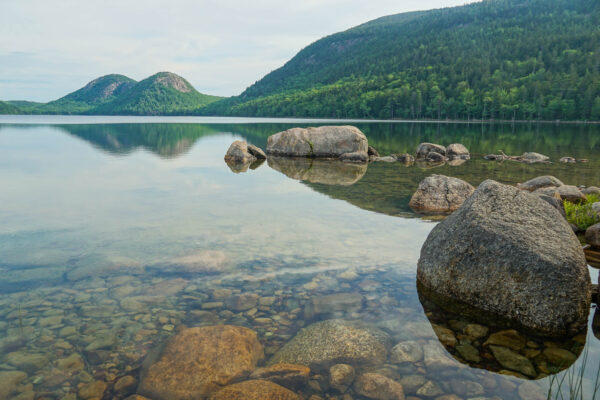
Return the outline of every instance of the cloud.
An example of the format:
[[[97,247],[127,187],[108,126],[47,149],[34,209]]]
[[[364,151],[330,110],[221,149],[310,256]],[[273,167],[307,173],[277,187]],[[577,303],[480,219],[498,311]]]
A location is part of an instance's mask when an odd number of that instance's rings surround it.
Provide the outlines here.
[[[419,1],[375,0],[368,2],[356,0],[305,0],[297,2],[285,2],[273,0],[256,0],[251,2],[239,0],[147,0],[143,2],[131,0],[21,0],[0,2],[0,98],[45,101],[55,99],[81,87],[94,78],[111,73],[122,73],[138,81],[158,71],[172,71],[185,77],[201,92],[227,96],[237,94],[269,72],[281,66],[301,49],[320,38],[381,16],[407,11],[464,4],[464,0],[423,0]]]

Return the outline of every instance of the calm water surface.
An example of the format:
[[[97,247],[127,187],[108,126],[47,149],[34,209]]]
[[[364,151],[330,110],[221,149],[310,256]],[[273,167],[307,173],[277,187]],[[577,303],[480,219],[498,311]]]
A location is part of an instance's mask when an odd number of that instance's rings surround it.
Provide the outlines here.
[[[144,356],[184,326],[227,324],[247,326],[258,332],[268,360],[303,327],[325,319],[361,320],[386,332],[394,344],[411,340],[423,348],[436,349],[437,359],[423,355],[408,363],[391,356],[374,370],[402,383],[407,395],[425,399],[453,393],[460,398],[545,398],[549,386],[564,378],[563,389],[569,391],[569,381],[584,368],[583,389],[591,396],[600,360],[600,344],[591,327],[595,309],[590,309],[590,329],[576,337],[550,340],[516,332],[524,344],[513,349],[512,360],[500,359],[489,348],[490,335],[510,329],[480,316],[444,310],[416,285],[416,266],[421,245],[436,222],[421,219],[408,208],[408,201],[421,179],[433,173],[455,176],[476,185],[488,178],[515,184],[539,175],[551,174],[569,184],[600,186],[600,128],[594,126],[425,124],[393,123],[355,123],[382,154],[414,152],[419,142],[463,143],[471,150],[472,160],[457,166],[404,166],[399,163],[373,163],[366,168],[306,162],[265,162],[243,172],[230,170],[222,158],[231,142],[241,138],[264,148],[269,135],[294,126],[317,125],[325,122],[298,121],[203,119],[162,120],[38,118],[12,117],[0,126],[0,373],[19,370],[27,375],[0,398],[77,398],[78,387],[95,380],[108,382],[105,398],[125,398],[113,390],[112,383],[126,374],[137,378]],[[556,161],[563,156],[589,159],[589,163],[528,165],[484,161],[482,155],[500,151],[517,155],[529,150],[546,154]],[[310,384],[300,389],[302,396],[336,397],[341,393],[328,387],[327,376],[313,375]],[[598,272],[590,269],[594,283]],[[349,388],[352,398],[362,398]]]

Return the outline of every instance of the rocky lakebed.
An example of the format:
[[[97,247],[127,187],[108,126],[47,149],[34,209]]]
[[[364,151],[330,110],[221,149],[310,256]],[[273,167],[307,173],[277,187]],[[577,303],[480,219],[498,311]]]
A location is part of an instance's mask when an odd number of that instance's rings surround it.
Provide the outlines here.
[[[579,392],[588,399],[600,383],[594,379],[600,366],[600,315],[595,319],[600,226],[594,222],[600,181],[588,168],[597,166],[592,153],[548,156],[525,149],[511,156],[502,151],[480,152],[454,141],[421,141],[410,151],[383,154],[382,146],[373,146],[358,126],[287,128],[265,138],[220,133],[205,140],[206,153],[189,153],[157,161],[153,154],[134,155],[132,161],[88,150],[89,197],[85,203],[73,195],[73,208],[46,208],[40,218],[45,225],[36,226],[24,214],[14,221],[31,227],[27,234],[12,225],[1,247],[7,254],[0,294],[0,400],[77,399],[181,400],[194,399],[480,400],[493,399],[541,400]],[[113,217],[98,211],[105,222],[88,221],[76,210],[96,197],[95,189],[112,199]],[[143,183],[130,194],[118,186],[119,174]],[[514,171],[519,179],[499,179],[496,167]],[[482,169],[475,179],[460,173],[472,165]],[[96,127],[105,142],[114,144],[117,137]],[[114,172],[113,181],[103,181],[94,171]],[[6,153],[23,139],[9,135]],[[195,202],[197,206],[180,215],[177,208]],[[396,204],[376,182],[387,185]],[[144,166],[132,176],[133,161]],[[568,180],[573,170],[582,181]],[[228,149],[223,165],[222,154],[208,156]],[[188,184],[197,173],[203,178]],[[44,265],[40,259],[57,261]]]

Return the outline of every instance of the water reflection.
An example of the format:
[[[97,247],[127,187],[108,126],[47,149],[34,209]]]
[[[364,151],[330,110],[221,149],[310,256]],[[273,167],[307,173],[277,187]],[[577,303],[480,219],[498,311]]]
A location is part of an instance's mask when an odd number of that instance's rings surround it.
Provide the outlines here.
[[[586,331],[571,337],[549,339],[526,330],[509,321],[431,292],[422,285],[417,283],[419,299],[438,339],[455,359],[474,368],[479,368],[525,379],[541,379],[571,367],[582,353],[586,343]]]
[[[282,173],[290,178],[297,180],[328,185],[350,186],[359,181],[365,174],[367,170],[367,164],[362,164],[346,163],[336,160],[324,160],[309,158],[298,158],[268,157],[268,165],[272,168]]]

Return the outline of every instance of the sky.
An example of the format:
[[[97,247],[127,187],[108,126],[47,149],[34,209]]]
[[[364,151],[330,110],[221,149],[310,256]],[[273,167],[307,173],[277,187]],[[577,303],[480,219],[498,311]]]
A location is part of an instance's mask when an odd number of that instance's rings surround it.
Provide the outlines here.
[[[51,101],[80,88],[95,78],[112,73],[120,73],[139,81],[159,71],[169,71],[184,76],[199,92],[223,96],[236,95],[271,71],[281,66],[303,48],[324,36],[341,31],[382,16],[404,12],[462,5],[473,0],[300,0],[294,1],[274,0],[0,0],[0,100]]]

